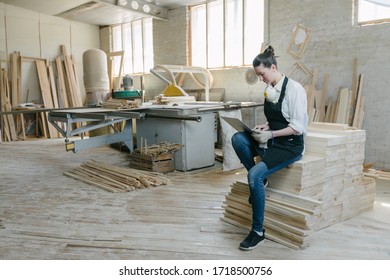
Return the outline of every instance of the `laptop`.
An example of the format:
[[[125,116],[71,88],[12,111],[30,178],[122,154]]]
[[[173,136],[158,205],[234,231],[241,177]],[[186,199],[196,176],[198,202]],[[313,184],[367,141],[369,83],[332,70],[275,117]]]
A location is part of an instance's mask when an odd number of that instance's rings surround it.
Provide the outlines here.
[[[222,117],[225,121],[239,132],[245,132],[251,134],[253,133],[253,130],[250,128],[240,120],[236,118],[226,117]]]

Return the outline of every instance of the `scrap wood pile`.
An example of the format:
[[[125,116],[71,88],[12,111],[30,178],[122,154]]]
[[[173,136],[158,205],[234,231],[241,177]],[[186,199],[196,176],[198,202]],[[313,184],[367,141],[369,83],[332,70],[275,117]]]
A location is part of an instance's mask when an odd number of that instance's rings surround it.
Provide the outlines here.
[[[181,148],[183,146],[180,144],[167,142],[167,141],[160,142],[159,144],[152,145],[148,146],[146,140],[144,141],[143,137],[141,137],[141,143],[140,148],[135,149],[134,152],[139,153],[144,155],[153,156],[164,154],[169,154],[173,153]]]
[[[365,136],[365,130],[355,129],[343,124],[323,123],[311,123],[305,141],[305,154],[302,159],[268,177],[269,185],[266,190],[267,197],[266,202],[265,225],[267,236],[271,239],[292,248],[298,248],[307,246],[309,242],[311,233],[333,224],[358,215],[373,208],[375,197],[375,179],[367,177],[363,172]],[[226,196],[224,220],[233,224],[246,228],[251,225],[251,209],[248,203],[248,193],[243,191],[241,186],[240,192],[236,192],[237,184],[233,184],[231,192]],[[239,204],[230,202],[238,195],[240,196]],[[281,196],[273,200],[276,192]]]
[[[137,189],[155,187],[168,184],[168,180],[164,176],[155,173],[116,166],[91,160],[80,165],[81,166],[63,174],[65,175],[111,192],[128,192]]]
[[[184,102],[192,102],[196,101],[195,97],[193,96],[164,96],[164,94],[160,94],[156,96],[152,102],[153,104],[160,105],[165,105],[169,103]]]
[[[139,106],[138,102],[129,100],[121,99],[117,99],[111,98],[104,102],[103,102],[102,106],[103,108],[122,109],[127,109],[138,108]]]
[[[174,164],[174,153],[182,147],[181,144],[166,142],[162,142],[158,144],[148,146],[146,139],[141,138],[141,143],[140,148],[134,150],[130,155],[130,167],[138,169],[152,171],[162,173],[167,173],[175,171]]]

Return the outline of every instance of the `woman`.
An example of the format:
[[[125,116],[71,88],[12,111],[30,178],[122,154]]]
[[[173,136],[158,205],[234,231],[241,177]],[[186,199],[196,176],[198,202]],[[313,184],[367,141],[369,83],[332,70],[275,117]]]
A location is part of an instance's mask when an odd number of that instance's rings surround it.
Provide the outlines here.
[[[265,187],[268,183],[266,179],[269,175],[285,167],[298,160],[302,157],[304,150],[304,136],[306,132],[308,122],[306,93],[302,85],[295,81],[288,78],[278,71],[276,58],[272,46],[269,46],[265,51],[257,56],[253,61],[254,70],[260,79],[267,84],[264,94],[265,98],[264,103],[264,113],[268,122],[255,127],[252,134],[241,132],[234,134],[232,138],[232,144],[235,151],[248,172],[247,178],[250,190],[250,195],[249,202],[251,203],[253,212],[252,217],[252,229],[248,236],[240,244],[240,249],[245,250],[251,250],[263,242],[265,237],[265,231],[263,227],[265,204]],[[261,161],[256,164],[254,160],[255,156],[260,156]]]

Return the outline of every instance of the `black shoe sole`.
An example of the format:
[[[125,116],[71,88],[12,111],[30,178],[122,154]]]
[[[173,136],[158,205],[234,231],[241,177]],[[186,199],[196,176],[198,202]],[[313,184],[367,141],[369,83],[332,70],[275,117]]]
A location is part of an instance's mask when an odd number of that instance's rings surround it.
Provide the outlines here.
[[[260,245],[264,243],[265,240],[263,240],[261,241],[254,246],[250,247],[244,247],[240,246],[239,249],[242,250],[246,251],[250,251],[256,248]]]

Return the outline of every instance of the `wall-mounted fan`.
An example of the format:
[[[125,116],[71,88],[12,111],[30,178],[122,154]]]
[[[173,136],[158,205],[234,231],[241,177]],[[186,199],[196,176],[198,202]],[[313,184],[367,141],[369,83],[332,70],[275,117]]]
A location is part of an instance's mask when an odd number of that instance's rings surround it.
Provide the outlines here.
[[[258,80],[258,78],[253,68],[249,68],[245,73],[245,81],[250,85],[251,85],[255,84]]]

